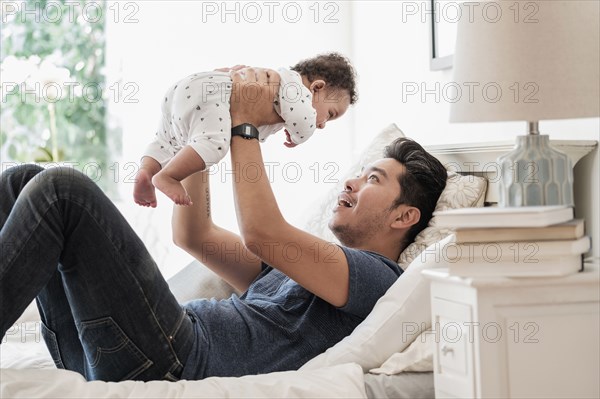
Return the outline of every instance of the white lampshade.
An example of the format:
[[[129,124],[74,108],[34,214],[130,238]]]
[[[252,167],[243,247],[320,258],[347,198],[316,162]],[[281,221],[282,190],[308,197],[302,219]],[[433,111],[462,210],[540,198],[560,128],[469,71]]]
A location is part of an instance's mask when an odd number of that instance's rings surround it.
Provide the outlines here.
[[[547,0],[543,1],[508,1],[471,3],[461,4],[462,14],[457,27],[457,41],[454,59],[454,83],[461,91],[451,105],[450,122],[537,121],[551,119],[594,117],[600,115],[600,57],[599,28],[600,2],[595,0],[573,1]]]

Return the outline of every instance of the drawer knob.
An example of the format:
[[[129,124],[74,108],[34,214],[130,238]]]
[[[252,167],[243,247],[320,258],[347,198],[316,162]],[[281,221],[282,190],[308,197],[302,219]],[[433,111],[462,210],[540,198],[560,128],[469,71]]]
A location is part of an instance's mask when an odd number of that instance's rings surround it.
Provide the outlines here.
[[[450,348],[444,345],[441,350],[442,353],[445,357],[448,353],[450,353],[454,354],[454,349],[452,348]]]

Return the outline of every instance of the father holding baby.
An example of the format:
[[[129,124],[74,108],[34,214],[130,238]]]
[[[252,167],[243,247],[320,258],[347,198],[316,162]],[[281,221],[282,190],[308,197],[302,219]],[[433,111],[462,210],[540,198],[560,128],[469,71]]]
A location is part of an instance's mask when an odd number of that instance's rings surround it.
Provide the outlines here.
[[[59,168],[45,170],[30,164],[10,169],[0,176],[0,244],[3,250],[0,265],[0,332],[3,336],[33,298],[37,298],[44,338],[57,366],[79,372],[90,380],[156,380],[199,379],[211,376],[235,376],[295,369],[350,334],[402,272],[394,260],[427,224],[447,178],[444,167],[418,144],[408,139],[397,139],[387,147],[383,158],[365,167],[361,175],[345,182],[329,225],[343,245],[334,245],[288,224],[280,212],[267,177],[255,126],[281,120],[272,107],[280,77],[272,71],[250,68],[233,74],[232,99],[230,109],[232,128],[243,127],[231,139],[230,148],[234,173],[234,193],[240,236],[214,225],[210,212],[210,191],[207,172],[197,172],[182,181],[194,204],[186,207],[175,206],[173,216],[174,241],[244,294],[220,301],[199,298],[180,306],[145,247],[116,208],[94,183],[80,173]],[[219,254],[204,251],[208,243],[217,243],[220,248],[239,248],[240,253],[250,250],[256,257],[240,256],[232,263],[230,252]],[[281,250],[291,242],[299,249],[299,259],[291,264]],[[258,169],[258,175],[245,176],[243,172],[249,164]]]

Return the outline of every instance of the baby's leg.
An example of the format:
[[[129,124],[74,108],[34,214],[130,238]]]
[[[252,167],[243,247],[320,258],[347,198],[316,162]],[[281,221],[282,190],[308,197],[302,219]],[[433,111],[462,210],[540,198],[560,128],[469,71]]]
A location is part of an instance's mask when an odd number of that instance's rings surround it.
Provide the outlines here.
[[[181,183],[181,181],[192,174],[205,169],[206,165],[203,159],[194,149],[189,146],[185,146],[163,169],[152,178],[152,184],[179,205],[192,205],[191,199]]]
[[[134,201],[139,205],[149,207],[156,207],[157,204],[154,187],[152,181],[153,176],[161,170],[161,166],[160,163],[150,156],[143,156],[141,166],[136,176],[134,188]]]

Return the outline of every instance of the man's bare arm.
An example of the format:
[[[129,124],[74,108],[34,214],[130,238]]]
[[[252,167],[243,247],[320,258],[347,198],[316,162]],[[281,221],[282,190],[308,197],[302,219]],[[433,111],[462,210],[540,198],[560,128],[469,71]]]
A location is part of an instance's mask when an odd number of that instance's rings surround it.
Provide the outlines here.
[[[234,192],[238,222],[245,245],[268,264],[280,270],[299,284],[319,297],[335,306],[343,306],[348,301],[349,283],[349,273],[347,260],[342,250],[337,246],[311,235],[288,224],[283,217],[279,209],[266,173],[258,140],[249,140],[239,137],[232,137],[231,152],[234,174]],[[250,104],[242,102],[231,104],[233,126],[243,123],[254,123],[268,117],[272,110],[273,88],[272,76],[267,76],[267,72],[248,70],[244,78],[239,75],[234,75],[234,85],[237,90],[258,90],[255,102]]]
[[[176,244],[212,270],[239,291],[245,291],[261,270],[261,260],[245,247],[239,236],[214,224],[211,217],[209,176],[207,172],[198,172],[185,179],[182,183],[191,197],[193,205],[185,207],[175,205],[172,217],[173,240]]]
[[[245,291],[261,270],[261,260],[245,247],[241,238],[237,235],[214,224],[210,212],[210,190],[207,172],[199,172],[181,181],[191,198],[193,205],[186,207],[174,206],[172,222],[174,242],[208,267],[237,289],[241,291]],[[243,92],[237,91],[234,83],[234,92],[231,98],[231,103],[245,104],[246,114],[231,112],[232,126],[236,126],[236,117],[247,118],[248,112],[255,116],[252,120],[256,125],[272,124],[281,122],[281,118],[273,109],[272,101],[267,103],[261,102],[264,112],[259,114],[253,106],[254,92],[257,87],[251,87]],[[238,79],[248,71],[254,76],[254,69],[239,65],[224,69],[238,75]],[[272,70],[259,69],[275,76],[276,72]],[[277,90],[279,84],[275,84],[270,90]],[[233,255],[231,251],[239,255]]]

